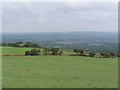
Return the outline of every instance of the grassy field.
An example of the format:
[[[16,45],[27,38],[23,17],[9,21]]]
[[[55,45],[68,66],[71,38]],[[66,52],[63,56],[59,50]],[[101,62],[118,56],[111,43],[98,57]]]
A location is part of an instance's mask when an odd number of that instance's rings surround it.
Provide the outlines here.
[[[24,48],[12,47],[1,47],[2,49],[2,54],[24,54],[26,50],[27,51],[28,51],[32,49],[33,48]],[[64,51],[64,55],[67,55],[72,53],[72,50],[71,52],[69,51]],[[41,50],[42,52],[42,49]]]
[[[69,88],[113,88],[118,87],[118,63],[117,58],[108,58],[110,59],[102,58],[94,58],[75,56],[5,56],[3,58],[3,83],[3,87],[6,88]],[[3,53],[22,53],[25,51],[16,48],[12,48],[12,49],[7,47],[7,49],[5,48],[3,48]],[[23,48],[26,50],[29,48]],[[11,49],[11,51],[8,50]]]
[[[26,50],[27,51],[32,49],[30,48],[23,48],[11,47],[2,47],[2,54],[24,54]]]

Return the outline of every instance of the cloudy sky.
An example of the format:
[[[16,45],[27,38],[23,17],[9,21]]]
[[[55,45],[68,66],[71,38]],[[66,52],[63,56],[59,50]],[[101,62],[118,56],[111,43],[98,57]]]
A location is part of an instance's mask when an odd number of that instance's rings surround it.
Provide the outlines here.
[[[3,32],[19,33],[28,32],[64,32],[83,31],[96,31],[113,32],[117,32],[118,30],[118,18],[117,3],[109,2],[66,2],[24,2],[20,3],[16,2],[8,2],[2,4],[2,22]]]

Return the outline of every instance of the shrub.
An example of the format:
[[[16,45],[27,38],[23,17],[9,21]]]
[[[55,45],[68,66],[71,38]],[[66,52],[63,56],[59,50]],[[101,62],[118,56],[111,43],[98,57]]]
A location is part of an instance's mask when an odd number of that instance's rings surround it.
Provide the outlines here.
[[[27,51],[26,50],[25,55],[39,55],[40,51],[40,49],[36,50],[38,49],[32,49],[31,51]]]
[[[95,55],[95,53],[91,52],[89,53],[89,57],[94,57]]]
[[[30,51],[26,51],[25,54],[26,55],[31,55],[31,52]]]

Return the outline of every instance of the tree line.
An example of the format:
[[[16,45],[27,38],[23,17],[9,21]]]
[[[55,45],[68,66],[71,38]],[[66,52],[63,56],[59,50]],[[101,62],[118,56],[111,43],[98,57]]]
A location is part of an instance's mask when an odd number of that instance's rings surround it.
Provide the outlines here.
[[[42,54],[45,55],[62,55],[63,54],[63,50],[62,52],[59,48],[43,48],[42,50]],[[40,49],[33,49],[29,51],[25,51],[25,55],[32,55],[30,56],[36,55],[40,55],[41,51]]]
[[[90,52],[86,52],[80,49],[74,49],[73,52],[76,53],[72,55],[81,56],[93,57],[104,58],[111,58],[109,57],[113,58],[116,57],[120,57],[120,55],[115,55],[117,54],[110,52],[112,53],[105,53],[101,52],[101,53]]]
[[[6,46],[17,47],[23,47],[21,48],[28,47],[39,47],[40,49],[41,46],[39,44],[30,42],[30,41],[26,42],[21,42],[9,43],[2,43],[2,46]]]
[[[67,54],[70,56],[80,56],[91,57],[104,58],[111,58],[120,57],[120,56],[117,55],[113,53],[98,53],[90,52],[86,52],[80,49],[75,49],[71,52],[73,52],[73,54]],[[27,56],[27,55],[31,56],[40,55],[63,55],[64,54],[63,51],[58,48],[43,48],[41,49],[33,49],[29,51],[25,51],[25,55]]]
[[[40,48],[41,49],[33,49],[29,51],[25,51],[25,55],[33,55],[31,56],[36,55],[40,55],[41,52],[43,56],[44,55],[62,55],[63,53],[63,51],[58,48],[42,48],[39,44],[30,42],[30,41],[26,42],[22,42],[10,43],[2,43],[2,46],[7,46],[16,47],[20,47],[24,48],[25,47]],[[71,56],[80,56],[93,57],[104,58],[108,58],[113,57],[111,58],[116,57],[120,57],[120,55],[116,55],[116,54],[111,52],[109,53],[102,52],[100,53],[90,52],[86,52],[81,49],[73,49],[72,53],[73,51],[73,54],[68,54]]]

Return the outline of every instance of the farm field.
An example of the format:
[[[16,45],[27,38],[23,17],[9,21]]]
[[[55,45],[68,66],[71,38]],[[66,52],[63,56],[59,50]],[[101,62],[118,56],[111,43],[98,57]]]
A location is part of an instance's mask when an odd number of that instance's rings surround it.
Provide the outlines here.
[[[60,2],[51,2],[47,0],[44,2],[34,2],[34,0],[25,0],[25,3],[21,0],[12,0],[8,0],[2,3],[2,16],[0,17],[3,23],[1,23],[3,30],[1,28],[0,52],[1,64],[0,62],[1,70],[0,77],[0,82],[3,89],[32,88],[32,89],[37,88],[46,88],[55,89],[59,88],[72,89],[76,88],[81,89],[87,88],[92,89],[118,89],[119,83],[118,70],[118,66],[120,55],[119,50],[119,43],[118,36],[119,32],[117,27],[118,25],[118,3],[106,2],[98,2],[93,0],[92,2],[82,2],[85,0],[76,0],[74,3],[74,0],[69,1],[69,0],[64,1]]]
[[[28,51],[34,48],[23,48],[13,47],[0,47],[1,48],[2,48],[2,54],[24,54],[26,52],[24,51]],[[72,53],[69,51],[64,51],[64,55],[67,55]],[[42,49],[41,50],[42,52]]]
[[[69,88],[67,87],[72,88],[117,88],[118,86],[118,62],[117,58],[93,58],[77,56],[4,56],[2,57],[3,81],[3,88]],[[31,48],[15,48],[3,47],[2,50],[3,50],[3,54],[11,54],[11,53],[15,54],[20,53],[22,54],[27,50]]]
[[[25,51],[33,49],[31,48],[23,48],[11,47],[1,47],[2,49],[2,54],[24,54],[25,52]]]

